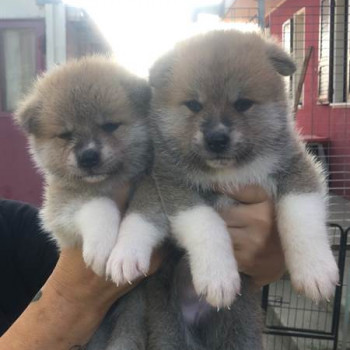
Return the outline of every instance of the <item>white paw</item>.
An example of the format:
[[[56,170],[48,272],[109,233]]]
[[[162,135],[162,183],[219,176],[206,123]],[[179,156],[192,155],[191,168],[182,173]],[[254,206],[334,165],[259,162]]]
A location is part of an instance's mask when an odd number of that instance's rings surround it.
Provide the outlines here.
[[[120,212],[115,202],[108,198],[104,197],[97,197],[83,204],[81,208],[75,214],[75,221],[82,238],[83,257],[87,265],[92,268],[93,271],[99,275],[103,275],[105,271],[106,263],[113,248],[116,242],[118,234],[118,229],[120,221]]]
[[[299,293],[304,294],[311,299],[316,302],[323,300],[329,300],[333,295],[337,284],[339,280],[339,274],[337,265],[331,251],[318,252],[317,256],[312,257],[309,255],[304,257],[299,260],[297,265],[290,269],[291,280],[294,288]]]
[[[117,244],[113,250],[109,259],[107,263],[106,272],[107,276],[118,285],[122,285],[127,283],[131,284],[135,280],[140,277],[146,276],[147,272],[149,271],[151,255],[151,250],[141,247],[127,247],[122,244]]]
[[[221,260],[219,264],[215,263],[209,258],[205,260],[203,259],[200,264],[195,264],[192,268],[193,283],[197,294],[204,297],[208,303],[217,308],[228,307],[231,305],[236,297],[240,292],[240,286],[241,284],[236,262],[233,256]]]
[[[107,261],[112,251],[114,241],[112,244],[102,236],[99,241],[89,242],[83,241],[83,257],[86,265],[90,267],[96,274],[101,276],[105,274],[106,266]]]
[[[151,223],[146,220],[141,214],[131,213],[124,218],[120,227],[119,236],[118,240],[107,263],[106,274],[110,278],[118,285],[129,283],[142,276],[146,275],[149,269],[152,251],[159,243],[164,235]]]

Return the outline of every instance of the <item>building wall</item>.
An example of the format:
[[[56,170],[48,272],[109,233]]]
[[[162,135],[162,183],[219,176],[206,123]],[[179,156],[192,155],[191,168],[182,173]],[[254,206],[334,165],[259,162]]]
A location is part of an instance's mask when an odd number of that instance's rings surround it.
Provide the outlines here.
[[[45,15],[45,10],[43,6],[41,7],[37,6],[35,0],[0,0],[0,19],[10,19],[33,18],[43,18]]]
[[[225,3],[225,7],[226,11],[225,16],[225,20],[230,21],[230,19],[234,19],[235,22],[253,22],[253,23],[257,22],[258,14],[257,8],[258,4],[257,5],[257,0],[236,0],[232,1],[226,0]],[[275,8],[282,4],[284,0],[265,0],[265,14],[267,15]]]
[[[37,170],[35,169],[28,152],[26,139],[21,131],[14,125],[11,117],[0,117],[0,198],[14,199],[31,203],[39,206],[42,200],[41,196],[42,190],[42,179]]]
[[[0,110],[0,197],[25,201],[37,205],[41,204],[41,197],[42,179],[30,159],[26,144],[26,139],[23,134],[14,124],[11,113]],[[30,18],[14,19],[4,19],[0,18],[0,29],[18,28],[29,29],[36,32],[36,45],[35,49],[36,59],[35,66],[38,74],[45,69],[44,42],[45,26],[44,19],[39,17],[34,17],[34,19]],[[4,59],[0,51],[0,65],[1,67],[0,74],[2,73]]]
[[[5,198],[25,201],[36,205],[40,205],[42,201],[42,192],[43,182],[41,176],[31,160],[26,144],[26,139],[21,131],[14,124],[11,113],[3,112],[0,109],[0,197]],[[37,74],[45,70],[45,42],[44,38],[45,30],[44,8],[40,8],[35,5],[35,0],[0,0],[0,30],[9,26],[34,27],[38,30],[38,37],[36,50],[37,56]],[[67,23],[67,58],[79,57],[87,53],[100,52],[110,52],[110,48],[98,32],[89,19],[79,15],[79,20],[72,16],[72,11],[69,11]],[[0,75],[1,73],[1,58],[2,54],[0,51]]]
[[[321,105],[317,103],[318,97],[318,59],[319,37],[320,7],[320,0],[287,0],[267,16],[266,20],[272,34],[276,36],[281,40],[282,32],[282,24],[293,16],[296,12],[305,7],[305,52],[309,46],[313,46],[313,51],[307,72],[304,88],[304,105],[297,111],[296,123],[302,134],[309,134],[327,137],[330,141],[330,145],[328,149],[329,155],[329,164],[331,175],[330,187],[334,189],[338,194],[343,195],[350,198],[350,104],[346,107],[341,108],[338,106]]]

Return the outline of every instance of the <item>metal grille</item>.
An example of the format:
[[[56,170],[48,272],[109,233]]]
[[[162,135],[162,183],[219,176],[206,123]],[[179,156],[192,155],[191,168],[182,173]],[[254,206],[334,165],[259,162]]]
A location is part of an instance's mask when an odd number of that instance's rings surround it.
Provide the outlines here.
[[[267,34],[275,36],[292,56],[298,65],[298,69],[294,76],[286,79],[286,84],[295,114],[296,125],[309,150],[317,156],[322,163],[326,173],[329,190],[329,234],[335,256],[338,260],[341,272],[345,276],[341,286],[337,288],[335,298],[330,301],[316,305],[302,296],[296,295],[292,289],[288,275],[281,280],[265,289],[263,295],[263,306],[266,311],[266,330],[265,341],[266,349],[314,350],[333,349],[350,349],[350,330],[348,313],[350,305],[350,291],[347,287],[348,266],[345,262],[346,256],[350,257],[345,240],[350,224],[350,63],[349,27],[350,15],[348,0],[257,0],[226,1],[224,21],[229,22],[259,24]]]

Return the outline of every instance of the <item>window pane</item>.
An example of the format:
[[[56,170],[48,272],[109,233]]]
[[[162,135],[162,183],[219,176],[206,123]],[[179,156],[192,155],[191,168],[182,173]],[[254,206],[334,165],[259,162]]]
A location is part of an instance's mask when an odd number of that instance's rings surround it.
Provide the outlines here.
[[[319,70],[318,89],[319,101],[322,103],[326,103],[330,102],[329,96],[331,95],[329,90],[330,80],[330,73],[333,69],[330,69],[330,56],[331,52],[330,47],[330,39],[331,21],[330,0],[321,0],[321,10],[320,19],[321,23],[320,28],[319,51]]]
[[[4,75],[1,82],[1,85],[3,93],[3,111],[10,112],[14,110],[19,99],[30,85],[35,77],[36,73],[36,58],[35,32],[28,29],[8,29],[1,31],[3,47],[3,58],[4,56],[3,69]]]
[[[290,19],[283,23],[282,28],[282,44],[285,50],[290,54],[292,54],[293,47],[292,46],[293,42],[292,33],[293,35],[292,27],[292,23],[293,21],[294,20]],[[284,77],[285,81],[289,99],[293,99],[293,92],[294,94],[293,87],[293,76]]]
[[[303,11],[294,15],[293,26],[293,56],[297,66],[297,70],[294,75],[293,82],[294,98],[296,98],[297,91],[299,82],[301,77],[301,73],[303,66],[304,62],[305,50],[305,15]],[[298,104],[303,104],[303,97],[304,93],[302,92]]]

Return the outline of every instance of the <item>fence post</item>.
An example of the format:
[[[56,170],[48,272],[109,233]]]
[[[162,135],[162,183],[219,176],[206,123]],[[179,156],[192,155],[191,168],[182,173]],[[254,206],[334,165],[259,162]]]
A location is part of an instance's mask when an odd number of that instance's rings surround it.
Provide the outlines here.
[[[350,281],[350,270],[349,268],[347,279],[345,282],[346,284],[346,298],[344,312],[343,332],[342,333],[342,345],[341,350],[346,350],[347,346],[348,334],[349,321],[350,315],[350,285],[349,287]],[[347,237],[350,231],[350,227],[345,231],[345,233]]]
[[[265,0],[258,0],[258,24],[261,30],[264,31],[265,27]]]

